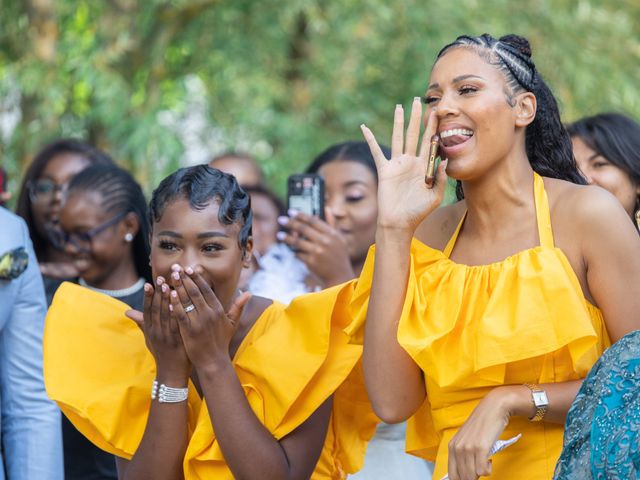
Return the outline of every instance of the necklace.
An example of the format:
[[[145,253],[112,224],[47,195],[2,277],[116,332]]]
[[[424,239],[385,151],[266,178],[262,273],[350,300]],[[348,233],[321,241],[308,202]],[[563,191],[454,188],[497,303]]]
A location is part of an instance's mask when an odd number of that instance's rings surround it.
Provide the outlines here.
[[[80,286],[87,288],[93,291],[107,295],[111,297],[118,298],[126,297],[135,293],[141,289],[144,286],[145,280],[144,278],[140,278],[131,286],[127,288],[116,290],[110,290],[93,287],[88,285],[81,277],[78,282]]]

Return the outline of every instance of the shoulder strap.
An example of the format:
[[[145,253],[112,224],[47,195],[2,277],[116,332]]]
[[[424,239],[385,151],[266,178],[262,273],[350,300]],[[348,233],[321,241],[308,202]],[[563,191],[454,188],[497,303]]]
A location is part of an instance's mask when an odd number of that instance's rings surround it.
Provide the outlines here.
[[[536,210],[536,214],[540,243],[541,246],[550,248],[554,248],[554,243],[548,199],[544,186],[543,180],[541,176],[534,172],[534,198]]]
[[[449,258],[454,247],[461,229],[464,222],[466,218],[467,212],[466,209],[457,227],[452,236],[449,240],[442,253],[448,258]]]

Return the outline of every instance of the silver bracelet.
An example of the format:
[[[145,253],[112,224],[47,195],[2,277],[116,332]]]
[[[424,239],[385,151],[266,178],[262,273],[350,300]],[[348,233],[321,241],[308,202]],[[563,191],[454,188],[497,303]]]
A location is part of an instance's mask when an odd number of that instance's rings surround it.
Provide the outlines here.
[[[151,392],[151,399],[155,401],[156,397],[160,403],[178,403],[187,400],[189,391],[188,387],[182,388],[177,388],[169,387],[163,384],[158,384],[157,380],[154,380]]]

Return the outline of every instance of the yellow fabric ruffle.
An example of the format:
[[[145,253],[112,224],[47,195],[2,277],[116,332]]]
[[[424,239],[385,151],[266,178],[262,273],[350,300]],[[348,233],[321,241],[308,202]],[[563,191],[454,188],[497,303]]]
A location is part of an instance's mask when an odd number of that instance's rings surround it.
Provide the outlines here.
[[[538,247],[524,251],[495,264],[475,266],[457,264],[438,251],[414,239],[412,243],[410,269],[405,300],[397,334],[398,341],[424,372],[428,399],[409,421],[407,433],[407,451],[433,461],[445,431],[461,426],[478,402],[493,387],[505,384],[559,382],[582,378],[610,343],[600,311],[584,300],[578,280],[563,252],[556,248]],[[375,250],[372,246],[349,306],[354,321],[347,329],[354,343],[362,344],[364,327],[372,279]]]
[[[346,311],[354,282],[295,299],[288,308],[276,303],[266,309],[241,344],[233,363],[253,411],[275,438],[282,438],[303,423],[329,396],[334,395],[331,424],[313,479],[338,479],[361,468],[367,443],[373,434],[378,421],[368,403],[360,366],[361,347],[350,343],[343,329],[349,321]],[[81,432],[102,449],[124,458],[131,458],[143,435],[150,405],[150,387],[155,375],[155,362],[146,348],[142,332],[123,313],[129,308],[119,301],[69,283],[60,286],[47,316],[44,339],[45,380],[48,393]],[[223,458],[212,428],[206,406],[191,387],[189,419],[190,439],[184,459],[185,479],[233,479]]]

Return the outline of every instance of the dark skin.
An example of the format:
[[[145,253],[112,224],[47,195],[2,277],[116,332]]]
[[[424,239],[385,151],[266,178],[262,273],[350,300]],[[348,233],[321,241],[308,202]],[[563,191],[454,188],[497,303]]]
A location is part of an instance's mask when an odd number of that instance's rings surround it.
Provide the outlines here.
[[[239,224],[225,225],[218,222],[218,205],[214,202],[201,210],[193,210],[185,199],[178,199],[168,204],[160,220],[154,224],[151,242],[151,260],[156,286],[146,285],[144,313],[132,311],[128,313],[143,329],[148,347],[156,360],[158,383],[177,388],[185,387],[190,376],[195,376],[208,407],[216,437],[228,465],[235,478],[258,479],[302,479],[310,476],[318,460],[326,434],[331,410],[331,398],[324,402],[306,421],[284,438],[276,440],[253,413],[231,362],[246,335],[270,301],[237,292],[237,285],[241,270],[250,257],[252,245],[250,238],[245,248],[240,248],[238,240],[240,229]],[[182,464],[187,445],[187,402],[168,404],[153,401],[146,430],[140,445],[130,462],[118,458],[119,478],[124,479],[152,478],[157,479],[183,479]],[[182,306],[192,304],[197,308],[187,314]]]
[[[399,422],[411,416],[423,402],[426,394],[423,371],[396,341],[397,325],[404,302],[410,265],[409,250],[413,236],[435,249],[443,250],[466,209],[467,216],[450,258],[454,262],[470,265],[486,265],[540,244],[533,197],[533,174],[525,149],[525,130],[536,115],[536,97],[529,92],[518,93],[511,104],[505,97],[506,81],[502,73],[473,51],[459,47],[447,53],[434,65],[428,92],[428,119],[420,150],[418,144],[422,114],[419,98],[414,101],[405,136],[403,107],[397,106],[394,118],[391,159],[387,162],[370,130],[363,126],[363,133],[371,148],[378,167],[380,211],[376,236],[376,259],[364,341],[364,367],[368,393],[377,414],[386,422]],[[602,190],[574,185],[557,179],[543,178],[548,197],[555,246],[563,252],[572,268],[586,300],[598,306],[603,314],[610,339],[614,341],[639,327],[637,313],[640,309],[640,298],[637,279],[640,274],[640,239],[617,200]],[[494,388],[482,399],[449,443],[448,472],[450,480],[473,480],[492,471],[488,451],[513,416],[531,418],[535,412],[529,389],[521,385],[502,385]],[[428,141],[434,133],[459,128],[470,130],[474,133],[466,142],[444,151],[449,161],[440,165],[435,186],[429,188],[424,183]],[[562,423],[582,381],[568,381],[541,385],[548,395],[549,405],[544,422]],[[437,209],[442,199],[447,174],[463,182],[465,197],[463,202]]]

